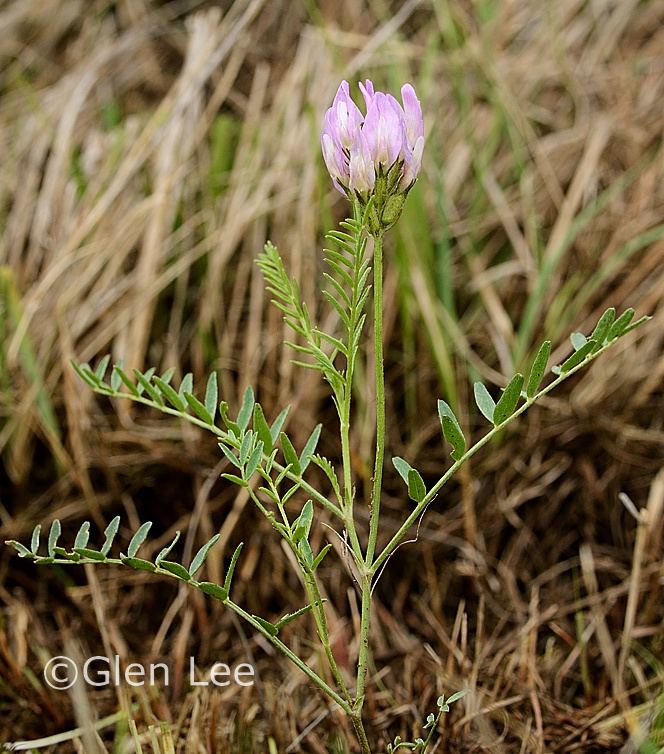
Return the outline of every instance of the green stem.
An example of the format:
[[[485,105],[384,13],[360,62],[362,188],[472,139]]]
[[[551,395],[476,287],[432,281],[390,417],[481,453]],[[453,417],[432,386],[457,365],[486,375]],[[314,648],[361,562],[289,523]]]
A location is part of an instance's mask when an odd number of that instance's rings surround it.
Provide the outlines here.
[[[371,750],[369,744],[363,724],[361,714],[351,714],[350,718],[356,733],[361,749],[362,754],[371,754]]]
[[[355,711],[360,715],[363,706],[365,693],[366,680],[369,652],[369,635],[371,616],[371,574],[366,573],[362,580],[361,601],[361,617],[359,637],[357,676],[355,699]]]
[[[375,376],[376,420],[376,447],[372,494],[370,504],[370,525],[366,556],[366,563],[369,568],[372,563],[377,543],[384,456],[385,436],[385,397],[384,374],[383,338],[383,238],[381,233],[374,237],[373,285],[374,303],[374,354]]]
[[[325,652],[330,669],[336,682],[348,704],[352,704],[352,699],[344,680],[333,653],[330,641],[328,625],[323,602],[315,575],[312,571],[307,570],[301,565],[302,572],[304,577],[305,587],[309,599],[316,624],[318,635]]]

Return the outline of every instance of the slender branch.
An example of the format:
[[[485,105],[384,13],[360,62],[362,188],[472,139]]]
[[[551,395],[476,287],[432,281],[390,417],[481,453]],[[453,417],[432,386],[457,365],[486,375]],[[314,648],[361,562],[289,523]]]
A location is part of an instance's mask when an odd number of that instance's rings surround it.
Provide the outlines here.
[[[527,410],[538,400],[551,391],[567,378],[586,366],[612,345],[614,341],[610,341],[575,367],[557,377],[554,381],[531,398],[527,399],[507,420],[498,426],[493,428],[485,435],[445,472],[441,478],[436,482],[423,499],[413,510],[381,552],[372,563],[368,565],[371,574],[375,575],[403,539],[409,529],[419,518],[437,495],[440,490],[464,463],[489,442],[500,431],[515,419]]]
[[[347,714],[351,715],[351,708],[347,701],[334,690],[331,686],[303,661],[285,644],[276,636],[274,636],[266,629],[252,616],[231,600],[227,599],[224,603],[238,615],[243,618],[249,623],[286,656],[322,690],[342,708]]]

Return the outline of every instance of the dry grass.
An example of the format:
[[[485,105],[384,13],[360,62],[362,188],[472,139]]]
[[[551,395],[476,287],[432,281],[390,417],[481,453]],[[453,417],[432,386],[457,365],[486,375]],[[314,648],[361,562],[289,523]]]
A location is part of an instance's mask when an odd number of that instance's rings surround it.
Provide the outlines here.
[[[268,236],[280,247],[314,312],[327,316],[318,295],[321,234],[345,210],[322,172],[317,143],[320,117],[341,78],[373,77],[392,87],[413,79],[421,95],[429,134],[424,172],[394,239],[386,275],[390,453],[407,456],[433,477],[446,462],[433,409],[435,395],[454,403],[473,434],[481,427],[469,410],[467,372],[499,386],[544,335],[563,345],[571,329],[585,329],[608,304],[655,316],[650,325],[541,406],[468,467],[419,528],[420,544],[402,548],[379,583],[373,676],[366,708],[377,737],[412,734],[440,692],[469,686],[465,705],[446,721],[440,752],[615,752],[652,709],[664,677],[662,536],[664,416],[664,57],[664,8],[655,1],[404,2],[237,0],[217,10],[195,0],[159,3],[142,0],[20,0],[0,7],[0,142],[3,160],[0,182],[0,539],[26,536],[36,522],[59,516],[68,531],[91,515],[100,526],[119,511],[129,524],[154,519],[161,547],[176,529],[188,530],[187,551],[220,528],[225,553],[241,538],[247,542],[237,598],[252,611],[277,615],[300,601],[298,586],[270,532],[242,496],[217,481],[221,468],[213,443],[190,428],[91,397],[68,367],[70,358],[89,361],[108,351],[129,366],[175,367],[200,379],[217,368],[223,396],[233,406],[246,384],[254,383],[266,408],[295,405],[294,439],[303,440],[319,415],[333,421],[323,386],[291,365],[278,312],[269,306],[254,259]],[[154,720],[171,720],[177,752],[343,751],[344,724],[296,673],[217,607],[144,576],[111,571],[65,573],[24,568],[5,549],[0,556],[0,700],[2,736],[10,740],[56,734],[133,703],[145,751],[169,750],[146,733]],[[96,650],[125,657],[197,657],[201,665],[227,656],[254,657],[262,679],[258,687],[243,695],[186,691],[186,678],[151,700],[107,691],[73,699],[45,688],[39,675],[44,659],[76,641],[82,655]],[[358,609],[347,578],[332,569],[325,574],[337,647],[348,670],[356,660],[350,632]],[[371,407],[360,379],[354,453],[361,479],[372,444]],[[385,537],[403,516],[407,503],[396,480],[388,479]],[[96,736],[51,751],[107,751],[114,721]],[[307,640],[293,629],[287,641],[307,654]],[[331,439],[325,454],[339,454]]]

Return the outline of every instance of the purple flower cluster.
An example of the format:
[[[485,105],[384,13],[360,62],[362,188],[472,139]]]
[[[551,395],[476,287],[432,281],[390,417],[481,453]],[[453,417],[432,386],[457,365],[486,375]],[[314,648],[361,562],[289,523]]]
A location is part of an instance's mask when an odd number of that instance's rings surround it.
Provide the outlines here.
[[[342,81],[331,106],[326,112],[321,137],[323,157],[336,188],[351,198],[356,197],[365,204],[372,194],[382,204],[392,196],[407,193],[417,178],[420,169],[424,144],[424,131],[421,107],[412,85],[406,83],[401,90],[403,107],[392,95],[375,91],[371,80],[359,84],[366,106],[365,117],[350,96],[348,81]]]

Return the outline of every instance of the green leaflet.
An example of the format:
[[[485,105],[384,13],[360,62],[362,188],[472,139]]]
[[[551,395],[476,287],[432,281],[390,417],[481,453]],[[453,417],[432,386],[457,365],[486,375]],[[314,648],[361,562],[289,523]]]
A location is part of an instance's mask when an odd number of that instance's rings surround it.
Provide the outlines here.
[[[220,538],[220,534],[215,534],[211,539],[200,548],[193,559],[189,568],[189,574],[192,578],[202,566],[206,559],[211,549]]]
[[[466,448],[466,441],[458,421],[454,413],[449,405],[442,399],[437,403],[439,417],[441,424],[443,434],[448,443],[452,446],[452,456],[456,461],[462,458]]]
[[[413,468],[411,468],[408,473],[408,494],[415,502],[419,503],[426,497],[426,488],[423,480],[418,471]]]
[[[526,393],[528,398],[532,398],[537,392],[546,371],[546,367],[550,356],[551,348],[551,341],[547,340],[542,343],[533,362],[527,384]]]
[[[205,407],[211,418],[210,423],[214,423],[214,420],[217,408],[218,396],[218,389],[217,376],[216,372],[212,372],[208,378],[205,395]]]
[[[133,536],[127,548],[127,555],[130,559],[134,557],[140,547],[144,542],[152,525],[152,522],[146,522],[139,527],[139,528]]]
[[[493,417],[494,425],[497,426],[501,424],[514,413],[520,397],[524,381],[523,374],[517,373],[509,382],[495,407]]]
[[[156,566],[149,561],[139,558],[133,557],[121,556],[122,563],[131,567],[138,570],[142,570],[152,572],[156,571]]]
[[[281,442],[282,451],[287,465],[290,465],[292,472],[298,476],[301,476],[302,470],[299,458],[288,436],[283,432],[281,432],[279,437]]]
[[[300,468],[302,473],[305,471],[311,460],[311,459],[315,452],[322,429],[322,424],[318,424],[312,432],[303,449],[299,459]]]
[[[213,424],[214,420],[212,415],[208,410],[205,405],[198,400],[194,395],[188,392],[184,392],[183,396],[188,405],[201,420],[209,424]]]
[[[228,592],[221,586],[212,582],[201,582],[197,584],[197,588],[204,593],[209,595],[223,602],[228,599]]]
[[[237,562],[243,546],[242,541],[237,547],[233,554],[232,558],[227,571],[224,583],[224,588],[226,595],[229,595],[233,577]]]
[[[185,567],[178,563],[166,560],[162,560],[159,565],[159,568],[168,572],[180,579],[184,581],[191,581],[191,575]]]
[[[51,558],[55,557],[55,549],[57,541],[61,533],[61,525],[59,520],[55,519],[52,523],[49,533],[48,540],[48,553]]]
[[[253,390],[251,386],[248,386],[244,393],[240,410],[237,416],[237,424],[242,432],[246,431],[254,409],[255,399]]]
[[[186,408],[186,405],[175,390],[166,382],[161,377],[154,377],[154,381],[163,395],[175,409],[181,412],[185,412]]]
[[[615,319],[616,311],[614,307],[609,307],[602,315],[598,321],[590,337],[592,339],[596,341],[595,351],[599,350],[604,343],[611,327]]]
[[[259,403],[255,403],[253,411],[253,428],[259,438],[263,443],[264,449],[267,454],[271,453],[273,447],[273,443],[269,425],[267,423],[262,408]]]
[[[474,395],[476,403],[481,412],[489,421],[493,423],[494,419],[495,402],[482,382],[475,382],[474,387]]]
[[[593,351],[596,345],[594,340],[590,339],[583,346],[564,361],[560,368],[561,374],[569,371],[573,368],[582,363]]]

